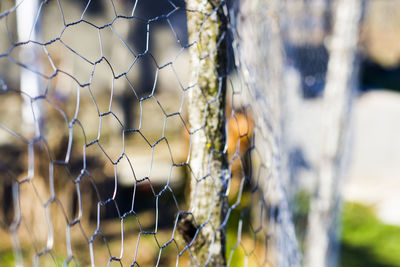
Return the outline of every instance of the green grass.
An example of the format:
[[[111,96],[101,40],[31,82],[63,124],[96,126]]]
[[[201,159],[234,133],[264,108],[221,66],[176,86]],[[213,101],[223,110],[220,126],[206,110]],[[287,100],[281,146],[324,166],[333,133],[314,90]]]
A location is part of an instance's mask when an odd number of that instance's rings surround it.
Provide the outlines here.
[[[0,251],[0,267],[5,266],[14,266],[15,264],[14,259],[14,255],[12,251],[8,250],[4,251]]]
[[[376,217],[372,208],[360,204],[352,203],[348,203],[344,205],[342,220],[341,254],[340,267],[367,267],[371,266],[378,267],[393,267],[400,266],[400,227],[386,224],[382,222]]]

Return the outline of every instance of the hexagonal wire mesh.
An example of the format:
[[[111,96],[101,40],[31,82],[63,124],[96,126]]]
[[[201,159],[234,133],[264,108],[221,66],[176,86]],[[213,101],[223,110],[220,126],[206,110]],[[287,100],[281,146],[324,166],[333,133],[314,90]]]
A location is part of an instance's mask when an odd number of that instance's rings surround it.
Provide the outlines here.
[[[187,266],[190,262],[194,265],[264,266],[275,264],[276,250],[270,243],[277,231],[274,224],[279,208],[286,208],[266,199],[267,191],[277,186],[270,177],[274,154],[265,119],[258,109],[263,107],[263,102],[253,105],[248,86],[236,70],[230,46],[238,41],[231,38],[227,7],[225,1],[194,1],[190,3],[174,0],[143,1],[111,0],[96,1],[36,0],[5,0],[0,2],[0,137],[1,201],[0,232],[0,258],[4,265],[67,266],[120,266]],[[193,27],[187,19],[197,20]],[[216,252],[223,261],[214,258]],[[204,248],[203,257],[197,254]],[[290,221],[290,215],[282,220]]]

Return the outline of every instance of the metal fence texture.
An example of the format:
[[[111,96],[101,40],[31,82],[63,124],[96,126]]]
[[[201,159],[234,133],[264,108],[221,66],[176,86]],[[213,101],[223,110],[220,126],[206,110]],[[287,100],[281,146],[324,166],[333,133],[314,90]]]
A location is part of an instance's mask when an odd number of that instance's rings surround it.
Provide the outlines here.
[[[321,94],[314,87],[325,82],[325,74],[303,73],[307,69],[286,58],[296,58],[301,45],[296,39],[296,25],[303,25],[297,17],[299,9],[279,1],[167,0],[1,0],[0,7],[0,266],[296,266],[300,266],[306,228],[302,223],[309,214],[296,210],[301,190],[290,181],[301,162],[290,161],[293,149],[287,135],[289,127],[285,120],[293,115],[286,104],[299,92],[282,89],[291,87],[296,80],[295,69],[304,77],[305,94]],[[328,29],[312,26],[317,29],[309,40],[316,48]],[[335,19],[334,8],[314,0],[320,10],[330,10]],[[318,24],[328,12],[318,12],[315,17]],[[330,205],[322,214],[334,214],[337,209]],[[325,201],[337,200],[335,191],[326,196]],[[335,135],[332,142],[334,147],[340,147],[339,137]],[[345,72],[341,79],[347,88],[348,78]],[[332,161],[338,162],[339,154],[335,149]],[[327,60],[322,63],[325,72],[329,72]],[[343,122],[332,120],[331,129]],[[333,230],[328,227],[324,230],[327,235]]]
[[[267,219],[270,215],[258,181],[268,177],[268,167],[262,162],[263,152],[255,147],[254,133],[261,134],[254,121],[250,106],[245,99],[244,88],[233,76],[232,40],[228,28],[228,10],[224,1],[188,7],[181,1],[1,1],[1,28],[0,76],[1,84],[1,207],[1,259],[5,265],[66,266],[107,265],[140,266],[177,266],[214,264],[213,250],[221,256],[221,265],[240,266],[246,262],[250,265],[266,265],[270,223]],[[207,119],[213,116],[214,106],[218,106],[215,129],[206,130],[212,122]],[[192,16],[199,20],[189,34],[186,20]],[[195,254],[201,248],[205,248],[205,261]],[[216,23],[223,24],[218,33],[213,33]],[[196,110],[195,104],[204,105]]]

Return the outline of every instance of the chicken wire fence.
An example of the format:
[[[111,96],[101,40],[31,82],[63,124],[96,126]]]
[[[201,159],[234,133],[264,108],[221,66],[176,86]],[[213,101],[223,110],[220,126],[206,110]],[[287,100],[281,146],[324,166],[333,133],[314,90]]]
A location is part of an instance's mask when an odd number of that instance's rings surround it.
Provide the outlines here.
[[[2,214],[1,218],[2,260],[5,264],[46,266],[61,265],[105,265],[144,266],[187,265],[190,260],[196,265],[215,264],[214,256],[197,257],[193,251],[201,247],[217,251],[226,263],[233,266],[238,258],[251,264],[264,265],[267,261],[269,233],[267,223],[268,211],[257,182],[260,177],[267,177],[267,168],[258,157],[252,136],[256,129],[249,106],[243,100],[243,89],[232,85],[233,81],[228,76],[229,63],[217,63],[215,56],[219,48],[230,44],[227,28],[207,43],[211,48],[200,48],[199,38],[205,38],[205,25],[216,16],[227,18],[227,10],[224,2],[207,5],[208,10],[192,9],[181,1],[28,1],[1,1],[1,60],[2,107],[1,124]],[[209,117],[213,108],[196,110],[193,106],[198,102],[205,106],[218,105],[218,124],[212,142],[207,141],[205,149],[194,142],[201,142],[207,125],[202,121],[189,123],[190,113],[197,119]],[[208,97],[198,94],[203,73],[190,74],[190,49],[204,49],[198,64],[207,64],[201,70],[209,73],[214,91]],[[192,39],[188,39],[186,17],[191,13],[203,16]],[[214,163],[201,174],[192,159],[203,156],[201,160]],[[207,205],[194,217],[196,206]],[[202,192],[204,182],[207,191],[219,187],[218,191]],[[192,200],[184,193],[190,190]],[[251,162],[258,162],[255,169]]]
[[[241,1],[125,0],[80,1],[76,0],[2,0],[0,4],[0,178],[0,262],[6,266],[204,266],[299,266],[301,261],[302,234],[298,230],[296,218],[301,217],[300,228],[307,214],[296,212],[296,203],[301,195],[291,187],[290,157],[284,155],[290,146],[282,142],[287,125],[281,119],[289,114],[281,101],[296,93],[277,90],[292,85],[294,64],[284,64],[282,51],[298,51],[286,43],[290,36],[284,29],[289,25],[298,25],[298,21],[279,24],[275,18],[292,11],[281,12],[279,1]],[[323,9],[330,10],[330,5],[322,5]],[[319,6],[324,1],[313,0]]]

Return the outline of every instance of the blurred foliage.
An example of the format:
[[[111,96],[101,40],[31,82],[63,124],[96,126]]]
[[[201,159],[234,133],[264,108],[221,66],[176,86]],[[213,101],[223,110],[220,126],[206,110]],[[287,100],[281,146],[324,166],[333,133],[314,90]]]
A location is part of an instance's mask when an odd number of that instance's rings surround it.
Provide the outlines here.
[[[0,266],[14,266],[15,262],[14,261],[14,255],[12,251],[8,250],[6,251],[0,251]]]
[[[400,266],[400,227],[386,224],[382,222],[375,216],[373,208],[357,203],[346,203],[343,208],[342,219],[341,255],[340,264],[341,267],[366,267],[370,266],[379,267],[391,267]]]
[[[305,240],[306,232],[308,221],[308,215],[310,208],[310,199],[311,197],[309,192],[305,190],[301,190],[295,193],[292,203],[293,215],[293,221],[294,219],[296,233],[302,252],[304,252]]]
[[[231,210],[229,216],[226,234],[226,258],[228,263],[230,267],[238,267],[242,266],[245,261],[245,254],[243,250],[238,242],[238,238],[242,239],[247,239],[252,237],[250,217],[251,217],[249,213],[251,211],[246,208],[251,207],[251,203],[252,193],[248,191],[244,191],[241,197],[241,201],[239,206]],[[229,206],[233,206],[236,201],[237,195],[236,193],[235,198],[231,197],[228,201],[229,202]],[[241,237],[238,236],[240,228]],[[240,227],[240,222],[242,222],[242,226]]]

